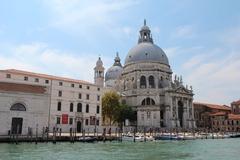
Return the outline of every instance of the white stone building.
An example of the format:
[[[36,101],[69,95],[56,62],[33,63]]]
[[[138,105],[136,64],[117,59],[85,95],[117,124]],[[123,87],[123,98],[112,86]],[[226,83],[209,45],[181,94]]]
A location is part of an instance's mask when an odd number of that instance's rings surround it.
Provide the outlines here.
[[[150,30],[145,21],[144,20],[144,25],[141,29],[138,44],[131,49],[125,59],[125,63],[123,67],[120,62],[120,57],[116,56],[114,65],[106,71],[105,82],[106,87],[116,90],[121,94],[123,103],[133,107],[137,112],[137,124],[139,128],[143,127],[148,128],[160,128],[164,127],[169,128],[191,128],[195,127],[194,114],[192,105],[193,99],[193,94],[192,87],[189,88],[184,86],[181,77],[175,77],[172,81],[172,71],[167,56],[161,48],[154,44]]]
[[[19,134],[27,134],[29,126],[32,130],[34,135],[37,127],[40,134],[43,127],[49,127],[51,132],[54,126],[63,132],[69,132],[70,128],[76,128],[77,132],[81,132],[83,129],[87,132],[94,132],[95,129],[100,131],[101,121],[101,98],[103,82],[103,74],[96,75],[95,78],[98,83],[97,85],[84,81],[48,75],[11,69],[7,70],[0,70],[0,135],[7,135],[10,129],[14,134],[18,128]],[[103,67],[100,63],[95,69],[95,73],[105,69]],[[98,62],[102,61],[100,58]]]

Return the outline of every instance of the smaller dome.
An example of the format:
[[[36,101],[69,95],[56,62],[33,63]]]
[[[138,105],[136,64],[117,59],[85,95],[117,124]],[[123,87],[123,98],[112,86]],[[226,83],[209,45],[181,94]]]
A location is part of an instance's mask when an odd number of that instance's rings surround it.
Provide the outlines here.
[[[120,60],[120,58],[118,54],[118,51],[116,54],[116,57],[115,57],[113,66],[108,69],[105,75],[105,81],[111,80],[115,80],[119,78],[120,77],[123,70]]]
[[[121,76],[123,69],[122,67],[118,66],[114,66],[110,67],[107,71],[105,75],[105,81],[111,80],[115,80],[119,78]]]

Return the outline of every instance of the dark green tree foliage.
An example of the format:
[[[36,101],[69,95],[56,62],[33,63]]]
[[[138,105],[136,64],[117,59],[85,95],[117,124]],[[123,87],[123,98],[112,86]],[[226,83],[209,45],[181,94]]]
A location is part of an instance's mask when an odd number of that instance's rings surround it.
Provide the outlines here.
[[[131,122],[135,122],[137,118],[136,115],[136,111],[133,110],[132,107],[128,106],[125,104],[121,104],[119,103],[120,97],[115,91],[109,91],[105,93],[102,98],[102,109],[103,117],[108,118],[109,118],[109,124],[111,127],[112,122],[117,123],[118,123],[119,126],[122,127],[125,121],[125,119],[127,119]]]
[[[115,110],[114,117],[114,121],[118,123],[120,127],[122,127],[126,119],[127,119],[132,122],[135,122],[136,120],[136,113],[137,112],[133,111],[132,107],[128,106],[125,104],[120,104],[118,108]]]

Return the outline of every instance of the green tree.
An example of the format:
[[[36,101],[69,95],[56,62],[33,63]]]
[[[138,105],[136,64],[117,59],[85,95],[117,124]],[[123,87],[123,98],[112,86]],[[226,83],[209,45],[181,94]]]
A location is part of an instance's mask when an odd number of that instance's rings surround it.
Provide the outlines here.
[[[136,120],[136,112],[131,108],[133,107],[128,106],[125,104],[121,104],[115,109],[114,116],[114,121],[118,123],[118,125],[122,128],[124,124],[126,119],[127,119],[131,122],[135,122]]]
[[[119,102],[120,96],[116,93],[118,92],[113,91],[109,91],[105,93],[104,94],[102,98],[102,114],[104,118],[109,118],[109,125],[110,127],[114,118],[114,115],[117,113],[116,109],[117,110],[119,106]]]

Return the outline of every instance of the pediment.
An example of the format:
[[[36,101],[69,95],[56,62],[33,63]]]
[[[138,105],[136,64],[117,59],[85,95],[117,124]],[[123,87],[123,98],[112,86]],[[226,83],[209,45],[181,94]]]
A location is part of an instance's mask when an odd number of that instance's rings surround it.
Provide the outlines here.
[[[189,90],[182,86],[179,86],[176,90],[175,88],[175,92],[181,93],[190,94],[191,92]]]

